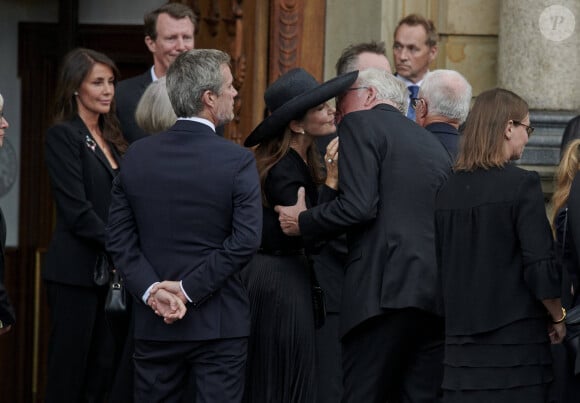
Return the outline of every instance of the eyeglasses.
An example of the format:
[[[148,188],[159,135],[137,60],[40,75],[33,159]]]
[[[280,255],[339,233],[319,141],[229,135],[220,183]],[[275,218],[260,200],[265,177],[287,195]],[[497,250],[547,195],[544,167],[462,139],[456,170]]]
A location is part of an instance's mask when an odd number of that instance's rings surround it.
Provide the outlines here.
[[[421,101],[424,101],[424,98],[412,98],[410,102],[411,107],[414,109],[416,109]]]
[[[366,86],[362,86],[360,87],[355,87],[349,88],[345,91],[351,91],[363,89],[367,89],[370,88]]]
[[[535,129],[535,128],[529,125],[523,124],[523,123],[519,121],[513,120],[513,124],[517,126],[520,125],[525,127],[528,137],[531,136]]]

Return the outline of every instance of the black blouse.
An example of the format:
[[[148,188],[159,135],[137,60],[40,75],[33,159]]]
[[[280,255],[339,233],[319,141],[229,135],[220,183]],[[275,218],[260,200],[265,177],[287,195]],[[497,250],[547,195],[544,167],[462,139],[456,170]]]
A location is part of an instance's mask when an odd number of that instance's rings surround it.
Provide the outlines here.
[[[538,173],[524,170],[510,164],[503,168],[454,173],[442,188],[437,197],[435,218],[436,234],[436,249],[446,322],[446,334],[451,335],[468,335],[496,329],[520,319],[547,316],[546,311],[540,300],[560,297],[560,274],[554,261],[553,244]]]
[[[302,237],[285,235],[281,230],[278,215],[274,210],[274,206],[279,205],[289,206],[297,203],[297,192],[300,187],[305,187],[307,209],[317,205],[319,201],[318,189],[311,176],[309,168],[296,151],[290,148],[284,157],[270,170],[266,179],[264,192],[270,206],[263,206],[263,220],[262,243],[261,248],[265,250],[290,251],[311,247],[304,244]],[[335,197],[337,192],[323,185],[320,198],[325,201]]]

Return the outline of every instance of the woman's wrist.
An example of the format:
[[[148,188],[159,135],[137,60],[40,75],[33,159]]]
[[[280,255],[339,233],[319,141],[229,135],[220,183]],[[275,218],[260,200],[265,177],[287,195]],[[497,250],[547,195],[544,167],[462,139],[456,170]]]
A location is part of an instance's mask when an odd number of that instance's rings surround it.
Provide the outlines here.
[[[561,313],[562,313],[560,318],[554,318],[554,316],[552,316],[552,322],[555,324],[559,324],[564,322],[566,318],[567,314],[566,309],[563,307],[561,307]]]

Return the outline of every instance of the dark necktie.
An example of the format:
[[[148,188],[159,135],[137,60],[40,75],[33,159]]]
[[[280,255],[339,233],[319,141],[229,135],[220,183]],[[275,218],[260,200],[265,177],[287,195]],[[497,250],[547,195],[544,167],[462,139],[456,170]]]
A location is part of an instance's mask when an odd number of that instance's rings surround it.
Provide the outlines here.
[[[415,111],[412,106],[412,99],[416,98],[418,94],[419,90],[420,87],[416,85],[411,85],[407,87],[409,92],[409,107],[407,113],[407,117],[412,120],[415,121]]]

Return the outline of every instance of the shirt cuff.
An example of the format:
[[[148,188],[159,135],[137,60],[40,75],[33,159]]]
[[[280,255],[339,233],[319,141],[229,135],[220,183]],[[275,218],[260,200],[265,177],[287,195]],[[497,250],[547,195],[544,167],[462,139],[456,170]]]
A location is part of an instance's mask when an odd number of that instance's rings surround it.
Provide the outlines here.
[[[192,300],[191,299],[185,291],[183,287],[182,281],[179,282],[181,290],[183,294],[190,303],[192,303]]]
[[[145,292],[142,297],[143,302],[147,305],[147,301],[150,295],[151,291],[151,290],[155,285],[159,284],[159,282],[155,282],[150,286],[148,288]]]

